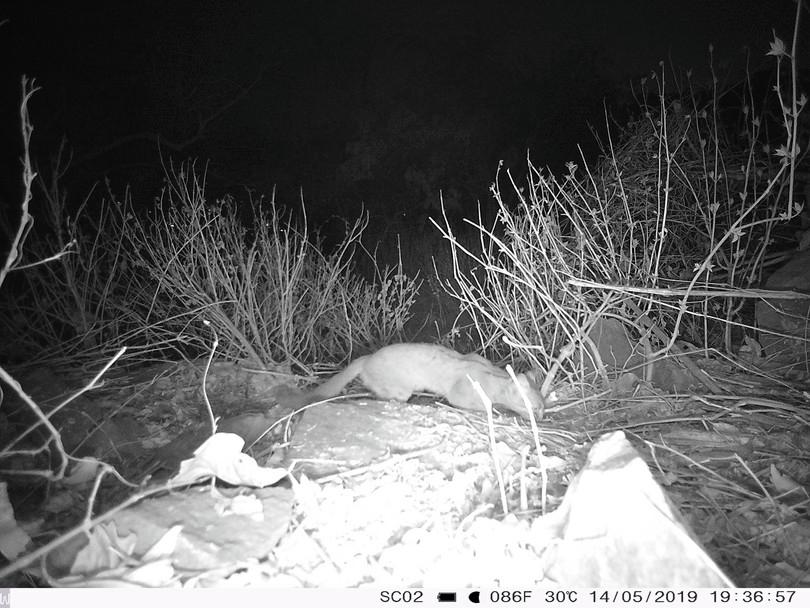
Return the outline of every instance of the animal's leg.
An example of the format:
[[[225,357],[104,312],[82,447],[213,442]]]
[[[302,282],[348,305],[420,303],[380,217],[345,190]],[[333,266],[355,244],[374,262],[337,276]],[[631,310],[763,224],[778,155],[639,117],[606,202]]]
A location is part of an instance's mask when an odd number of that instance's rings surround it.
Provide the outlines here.
[[[465,376],[454,383],[448,393],[445,397],[450,404],[463,409],[477,411],[484,411],[484,406],[480,397],[473,387],[469,379]]]
[[[405,402],[409,400],[412,395],[411,387],[390,382],[386,383],[371,383],[366,381],[364,383],[367,388],[378,397],[382,399],[387,399],[401,401]]]

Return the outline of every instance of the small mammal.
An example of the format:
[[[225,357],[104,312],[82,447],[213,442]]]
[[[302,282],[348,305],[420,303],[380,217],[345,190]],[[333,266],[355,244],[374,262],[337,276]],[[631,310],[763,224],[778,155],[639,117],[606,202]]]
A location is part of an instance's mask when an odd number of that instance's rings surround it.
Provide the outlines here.
[[[402,343],[386,346],[369,355],[357,358],[343,370],[308,393],[309,401],[337,396],[353,380],[359,377],[364,386],[379,398],[406,401],[416,392],[425,391],[444,397],[450,404],[463,409],[484,411],[484,406],[467,376],[479,383],[493,403],[528,419],[528,414],[519,390],[507,372],[475,353],[463,354],[439,345],[424,343]],[[537,419],[543,418],[544,402],[539,392],[524,374],[518,374],[516,379],[527,396]]]

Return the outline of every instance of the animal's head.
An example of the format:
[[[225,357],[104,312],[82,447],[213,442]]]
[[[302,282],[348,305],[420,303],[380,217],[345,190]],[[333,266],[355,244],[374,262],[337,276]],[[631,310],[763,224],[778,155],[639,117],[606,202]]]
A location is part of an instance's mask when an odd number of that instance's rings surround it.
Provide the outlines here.
[[[511,386],[511,390],[513,394],[513,403],[523,403],[523,398],[521,392],[525,395],[538,419],[542,417],[544,409],[544,403],[539,391],[533,382],[524,373],[516,374],[517,386],[512,381]]]

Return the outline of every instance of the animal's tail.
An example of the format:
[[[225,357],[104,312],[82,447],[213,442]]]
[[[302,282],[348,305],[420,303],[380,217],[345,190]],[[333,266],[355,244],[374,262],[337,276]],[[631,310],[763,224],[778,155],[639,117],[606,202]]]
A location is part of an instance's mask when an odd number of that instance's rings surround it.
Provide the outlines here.
[[[335,375],[325,382],[314,389],[311,394],[313,397],[328,398],[339,395],[345,387],[348,384],[360,374],[367,356],[363,356],[356,359],[342,371]]]

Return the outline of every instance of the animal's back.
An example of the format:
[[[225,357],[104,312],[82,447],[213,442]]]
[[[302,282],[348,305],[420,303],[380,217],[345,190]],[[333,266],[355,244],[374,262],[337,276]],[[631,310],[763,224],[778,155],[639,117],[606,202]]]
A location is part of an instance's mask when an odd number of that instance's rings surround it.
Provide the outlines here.
[[[401,343],[384,347],[368,357],[359,375],[365,386],[380,397],[394,399],[407,400],[416,392],[424,391],[446,396],[458,380],[470,375],[491,374],[501,376],[507,376],[504,372],[476,354],[462,354],[440,345],[424,343]]]

